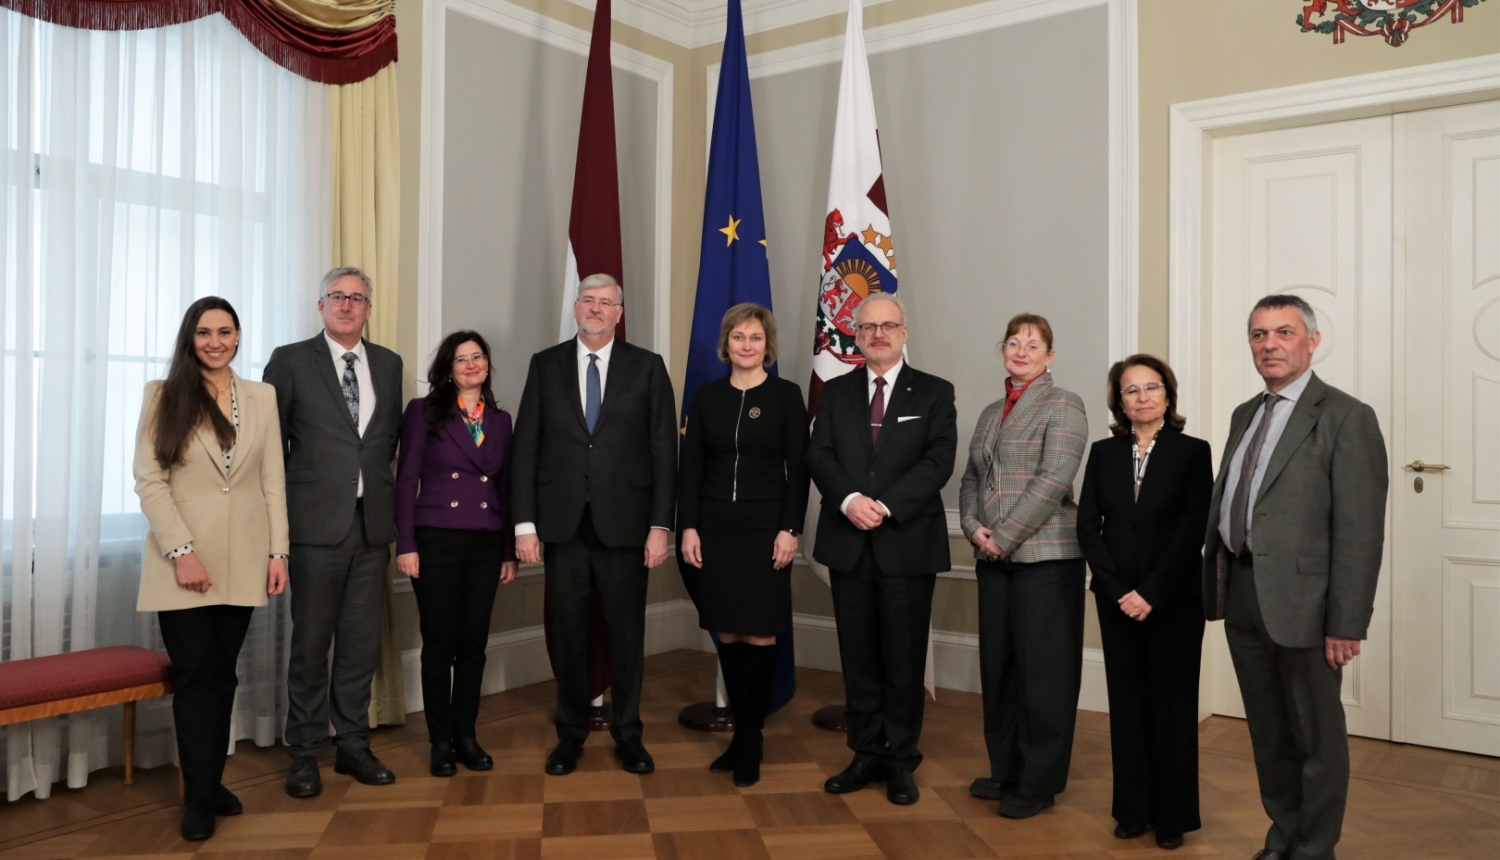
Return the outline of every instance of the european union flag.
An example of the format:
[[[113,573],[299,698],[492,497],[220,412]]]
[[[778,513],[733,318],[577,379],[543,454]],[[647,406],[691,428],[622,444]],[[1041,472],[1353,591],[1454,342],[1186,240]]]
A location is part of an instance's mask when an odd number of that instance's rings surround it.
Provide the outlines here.
[[[772,308],[765,225],[751,95],[740,0],[728,0],[727,29],[720,69],[708,165],[700,264],[682,404],[681,427],[685,425],[699,386],[728,376],[729,367],[718,359],[717,348],[721,319],[736,303],[751,302]],[[795,693],[794,655],[790,609],[778,640],[778,672],[771,699],[771,710],[781,708]],[[697,570],[684,562],[679,564],[686,587],[696,601]]]

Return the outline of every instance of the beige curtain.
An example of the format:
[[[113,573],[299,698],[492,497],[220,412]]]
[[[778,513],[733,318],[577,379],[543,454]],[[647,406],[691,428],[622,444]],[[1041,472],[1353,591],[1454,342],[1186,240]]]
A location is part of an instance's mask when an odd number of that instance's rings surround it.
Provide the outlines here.
[[[395,0],[269,0],[270,4],[289,17],[305,24],[330,30],[343,31],[359,30],[372,25],[394,12]]]
[[[359,265],[371,278],[375,287],[373,312],[368,329],[369,340],[393,349],[396,345],[396,298],[398,293],[400,182],[400,154],[397,122],[398,112],[395,67],[392,63],[362,82],[329,87],[333,185],[333,265]]]
[[[375,286],[373,311],[366,335],[373,342],[395,350],[399,255],[400,163],[395,67],[392,63],[362,82],[328,87],[333,183],[333,266],[357,265],[370,276]],[[369,719],[372,725],[398,725],[406,722],[403,669],[392,609],[392,582],[396,572],[393,564],[387,577],[380,666],[373,681]],[[351,14],[359,9],[389,6],[382,0],[272,0],[281,8],[316,7],[323,10],[338,6]]]

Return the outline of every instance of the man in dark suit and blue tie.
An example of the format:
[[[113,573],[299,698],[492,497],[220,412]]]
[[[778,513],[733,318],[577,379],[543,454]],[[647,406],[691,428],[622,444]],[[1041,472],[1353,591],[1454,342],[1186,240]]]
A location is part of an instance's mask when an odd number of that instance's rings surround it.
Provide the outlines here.
[[[661,356],[615,339],[616,326],[623,314],[623,291],[612,276],[599,274],[582,279],[573,308],[579,336],[533,355],[520,405],[514,438],[512,502],[518,559],[527,563],[545,562],[547,599],[558,674],[557,745],[546,761],[546,773],[559,776],[574,771],[589,732],[588,636],[594,593],[600,596],[609,644],[615,754],[629,773],[650,773],[655,764],[643,744],[639,711],[648,571],[666,560],[668,534],[674,519],[677,437],[672,386]]]
[[[1332,860],[1341,832],[1350,768],[1345,716],[1341,700],[1341,671],[1359,652],[1371,619],[1382,555],[1389,474],[1385,443],[1372,407],[1322,381],[1310,367],[1321,337],[1313,308],[1296,295],[1274,294],[1257,301],[1248,320],[1249,344],[1266,390],[1236,408],[1210,505],[1203,578],[1205,613],[1209,620],[1222,619],[1244,704],[1263,804],[1271,822],[1263,848],[1252,860]]]
[[[402,403],[402,359],[395,353],[361,338],[373,306],[371,279],[356,267],[341,267],[324,275],[318,305],[325,329],[311,339],[275,349],[262,376],[275,387],[284,444],[291,551],[289,556],[292,628],[285,743],[294,763],[285,788],[292,797],[310,797],[322,792],[317,759],[333,722],[337,752],[335,769],[371,786],[392,783],[395,775],[370,752],[368,713],[372,679],[379,663],[382,614],[390,543],[395,540],[393,463],[397,449]]]
[[[825,782],[826,792],[845,793],[885,780],[889,802],[901,805],[916,803],[919,793],[912,774],[923,758],[917,747],[923,719],[925,663],[936,574],[951,568],[945,509],[940,494],[955,468],[957,443],[955,394],[953,384],[905,364],[902,353],[907,339],[904,307],[892,294],[872,292],[857,309],[857,341],[866,366],[833,379],[822,388],[808,451],[808,468],[822,495],[813,558],[829,567],[846,694],[849,746],[855,754],[851,766]]]

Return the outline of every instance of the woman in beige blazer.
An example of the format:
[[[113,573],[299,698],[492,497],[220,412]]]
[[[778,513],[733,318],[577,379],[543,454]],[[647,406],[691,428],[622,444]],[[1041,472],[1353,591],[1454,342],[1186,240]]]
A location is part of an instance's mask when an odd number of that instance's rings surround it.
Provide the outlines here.
[[[192,303],[183,318],[166,380],[147,383],[134,458],[136,488],[148,525],[137,611],[155,611],[174,672],[174,719],[187,802],[181,829],[185,840],[207,840],[215,830],[215,816],[242,813],[239,800],[221,784],[237,680],[236,665],[253,609],[284,590],[287,580],[288,532],[280,426],[274,389],[268,384],[243,380],[229,366],[241,341],[238,316],[226,300],[210,296]]]

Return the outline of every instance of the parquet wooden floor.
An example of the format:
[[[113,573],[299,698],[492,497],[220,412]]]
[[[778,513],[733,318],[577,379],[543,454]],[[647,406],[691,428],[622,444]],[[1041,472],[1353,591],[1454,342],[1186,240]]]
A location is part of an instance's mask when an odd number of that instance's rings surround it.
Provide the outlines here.
[[[1107,716],[1080,711],[1070,783],[1055,808],[1020,823],[997,817],[995,804],[969,797],[966,785],[986,770],[978,695],[943,690],[928,707],[922,747],[927,759],[916,775],[923,797],[914,807],[893,807],[879,785],[844,797],[824,794],[820,783],[849,761],[842,737],[813,727],[810,712],[841,700],[842,682],[837,674],[800,669],[798,698],[769,721],[762,782],[744,790],[705,769],[728,739],[683,729],[674,721],[679,708],[710,691],[716,667],[710,655],[682,650],[649,658],[644,693],[647,744],[658,764],[654,775],[636,776],[620,772],[607,735],[592,736],[576,775],[547,778],[541,769],[552,740],[550,682],[485,698],[479,738],[497,760],[494,771],[439,780],[426,775],[427,743],[419,714],[407,727],[377,730],[372,745],[399,776],[394,786],[365,787],[324,767],[324,793],[315,799],[295,800],[283,794],[284,752],[241,744],[225,780],[244,801],[246,815],[221,821],[217,836],[202,844],[179,840],[174,774],[168,767],[138,773],[135,787],[121,787],[118,773],[97,772],[85,790],[59,790],[47,801],[26,800],[0,807],[0,860],[67,860],[84,857],[303,860],[595,860],[629,858],[740,860],[941,860],[977,857],[1092,860],[1174,856],[1157,848],[1150,836],[1123,842],[1112,837]],[[1340,858],[1494,859],[1500,856],[1500,760],[1354,738],[1350,801]],[[1249,858],[1259,847],[1267,823],[1257,795],[1247,732],[1241,721],[1213,717],[1200,732],[1203,830],[1189,835],[1175,856]]]

